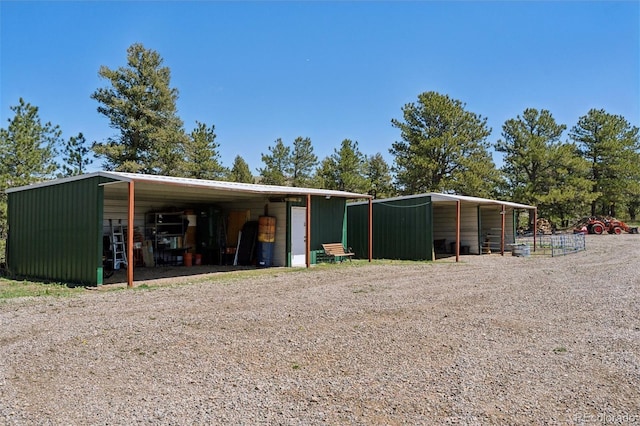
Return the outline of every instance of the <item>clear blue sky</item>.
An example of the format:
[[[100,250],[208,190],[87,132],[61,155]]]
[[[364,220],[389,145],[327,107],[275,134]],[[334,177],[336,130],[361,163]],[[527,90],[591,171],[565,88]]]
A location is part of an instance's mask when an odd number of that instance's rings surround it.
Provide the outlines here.
[[[502,124],[530,107],[550,110],[557,121],[571,127],[593,107],[623,116],[634,125],[640,126],[640,2],[549,2],[430,2],[149,2],[65,2],[1,1],[0,119],[4,128],[20,96],[40,109],[41,119],[60,125],[66,139],[82,131],[88,139],[101,141],[116,133],[96,110],[98,103],[89,98],[93,91],[108,84],[97,76],[101,64],[113,68],[126,65],[126,49],[137,41],[159,52],[172,73],[171,85],[179,90],[178,111],[187,131],[194,129],[196,120],[215,125],[223,164],[230,167],[236,154],[244,156],[254,173],[261,164],[260,156],[279,137],[289,145],[297,136],[310,137],[319,159],[329,156],[345,137],[357,141],[363,154],[381,152],[391,164],[389,149],[400,133],[390,125],[391,118],[401,118],[402,105],[415,101],[419,92],[436,91],[467,103],[467,109],[488,118],[493,143],[500,137]]]

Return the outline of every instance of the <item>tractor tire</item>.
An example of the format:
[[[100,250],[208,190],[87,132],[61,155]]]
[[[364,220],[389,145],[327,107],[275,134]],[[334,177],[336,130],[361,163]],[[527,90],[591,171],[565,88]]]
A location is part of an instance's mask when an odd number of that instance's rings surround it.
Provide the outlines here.
[[[601,235],[604,231],[604,227],[602,224],[596,223],[591,226],[591,230],[593,234]]]
[[[622,234],[623,231],[621,227],[617,226],[613,228],[612,233],[616,235],[618,235]]]

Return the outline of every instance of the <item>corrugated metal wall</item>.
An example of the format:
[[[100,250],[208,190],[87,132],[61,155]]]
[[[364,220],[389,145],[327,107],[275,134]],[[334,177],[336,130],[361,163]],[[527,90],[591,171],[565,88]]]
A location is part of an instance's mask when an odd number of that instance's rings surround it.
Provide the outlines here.
[[[346,244],[355,254],[354,258],[363,259],[368,258],[368,203],[363,204],[347,204],[347,239]]]
[[[433,240],[432,217],[432,202],[429,196],[387,201],[380,201],[373,204],[373,258],[380,259],[427,260],[432,260]],[[368,204],[363,204],[348,206],[348,245],[353,248],[358,258],[366,258],[368,253]]]
[[[61,184],[25,190],[8,194],[9,216],[8,265],[11,272],[20,276],[87,285],[93,285],[102,283],[102,233],[103,189],[99,184],[110,180],[100,177],[94,177]]]
[[[113,220],[114,225],[120,221],[124,226],[128,226],[128,200],[109,199],[107,195],[104,200],[103,229],[104,234],[106,235],[110,233],[110,225],[109,220]],[[151,202],[135,201],[134,220],[134,226],[142,230],[145,226],[145,213],[151,211],[156,211]]]
[[[347,227],[346,220],[346,199],[333,197],[328,199],[324,197],[314,196],[311,200],[311,243],[310,247],[311,253],[311,263],[317,263],[316,256],[319,253],[324,253],[321,244],[341,242],[344,246],[347,238],[346,231]]]

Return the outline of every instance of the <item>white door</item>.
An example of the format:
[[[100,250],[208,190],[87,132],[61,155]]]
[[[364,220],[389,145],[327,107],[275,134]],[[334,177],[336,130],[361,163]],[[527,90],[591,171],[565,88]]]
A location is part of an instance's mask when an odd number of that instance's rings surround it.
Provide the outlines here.
[[[291,214],[291,266],[306,266],[306,207],[292,207]]]

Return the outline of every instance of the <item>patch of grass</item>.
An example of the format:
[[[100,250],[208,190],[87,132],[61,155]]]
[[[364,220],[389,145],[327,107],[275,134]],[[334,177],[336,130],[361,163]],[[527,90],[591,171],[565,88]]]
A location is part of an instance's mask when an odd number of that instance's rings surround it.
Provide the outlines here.
[[[299,364],[295,363],[292,364],[292,369],[297,370],[301,368]]]
[[[567,348],[563,347],[557,347],[553,349],[553,352],[556,354],[562,354],[567,352]]]
[[[143,284],[136,286],[134,285],[133,289],[136,290],[144,290],[151,289],[151,287],[147,284]]]
[[[76,295],[85,291],[83,287],[69,287],[66,285],[58,283],[46,283],[26,281],[17,281],[0,278],[0,300],[25,297],[66,297]]]

